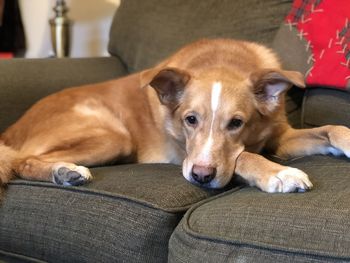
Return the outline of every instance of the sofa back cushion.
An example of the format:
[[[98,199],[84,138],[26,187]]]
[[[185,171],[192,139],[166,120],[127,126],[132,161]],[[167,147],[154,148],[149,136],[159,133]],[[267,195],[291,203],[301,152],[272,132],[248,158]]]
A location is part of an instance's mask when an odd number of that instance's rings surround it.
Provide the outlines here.
[[[130,72],[138,71],[152,66],[174,52],[183,45],[198,39],[220,37],[251,40],[267,44],[271,43],[279,26],[291,5],[291,0],[208,0],[204,1],[192,0],[122,0],[121,4],[115,15],[110,32],[109,50],[110,54],[121,58]]]

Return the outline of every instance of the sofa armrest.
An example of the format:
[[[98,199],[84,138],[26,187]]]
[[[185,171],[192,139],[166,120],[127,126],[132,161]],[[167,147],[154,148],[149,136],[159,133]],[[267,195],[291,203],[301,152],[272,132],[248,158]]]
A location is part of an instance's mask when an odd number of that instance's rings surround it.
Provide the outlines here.
[[[304,98],[302,110],[302,128],[308,128],[331,124],[334,125],[344,125],[350,127],[350,93],[345,91],[333,89],[318,87],[320,88],[311,88],[307,89]]]
[[[127,73],[123,64],[115,57],[102,57],[98,58],[75,58],[57,59],[53,58],[43,59],[20,59],[0,60],[0,131],[2,131],[21,116],[34,102],[47,95],[67,87],[99,82],[119,77]]]

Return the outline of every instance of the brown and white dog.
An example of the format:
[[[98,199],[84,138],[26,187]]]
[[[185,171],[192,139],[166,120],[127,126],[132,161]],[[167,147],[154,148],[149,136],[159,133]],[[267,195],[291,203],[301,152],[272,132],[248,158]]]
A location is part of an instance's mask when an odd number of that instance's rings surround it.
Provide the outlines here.
[[[304,191],[313,187],[307,175],[300,170],[280,165],[266,159],[259,154],[263,149],[283,158],[314,154],[344,154],[350,158],[350,130],[342,126],[326,126],[318,128],[295,130],[287,122],[284,109],[284,93],[292,86],[305,87],[301,73],[282,70],[276,57],[271,50],[254,43],[224,39],[198,41],[185,47],[155,67],[126,77],[99,84],[67,89],[49,96],[38,102],[1,135],[0,179],[4,185],[15,175],[25,179],[51,181],[57,184],[78,185],[93,179],[87,167],[114,162],[128,162],[151,163],[168,162],[183,165],[183,175],[188,181],[210,188],[221,188],[231,180],[234,174],[243,178],[251,185],[268,192],[285,192]]]

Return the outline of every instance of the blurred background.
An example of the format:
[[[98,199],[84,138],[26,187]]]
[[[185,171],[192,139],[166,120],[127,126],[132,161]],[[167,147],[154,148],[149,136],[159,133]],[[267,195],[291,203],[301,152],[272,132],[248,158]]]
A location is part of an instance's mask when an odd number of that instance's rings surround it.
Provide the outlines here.
[[[6,45],[12,44],[17,46],[16,56],[23,56],[27,58],[40,58],[53,56],[54,54],[51,43],[51,40],[49,20],[55,16],[53,8],[57,2],[54,0],[0,0],[0,17],[3,23],[0,22],[0,47]],[[68,18],[72,20],[71,33],[71,42],[70,57],[83,57],[104,56],[108,55],[107,50],[108,38],[110,25],[114,14],[120,3],[120,0],[65,0],[66,4],[69,10],[67,14]],[[5,28],[4,22],[7,23],[6,27],[16,27],[15,29],[11,28]],[[23,31],[24,39],[21,39],[21,30]],[[17,40],[12,39],[17,33]],[[18,22],[20,17],[22,25]]]

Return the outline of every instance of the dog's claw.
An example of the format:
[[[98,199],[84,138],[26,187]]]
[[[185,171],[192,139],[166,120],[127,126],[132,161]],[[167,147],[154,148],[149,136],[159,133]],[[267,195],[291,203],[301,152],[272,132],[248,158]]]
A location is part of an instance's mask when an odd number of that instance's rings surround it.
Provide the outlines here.
[[[73,164],[67,163],[58,163],[53,166],[52,171],[52,180],[55,184],[69,186],[75,186],[82,185],[91,180],[92,176],[88,168],[87,168],[83,166],[77,166]]]
[[[273,193],[277,192],[281,192],[285,193],[290,192],[298,192],[300,193],[305,192],[313,187],[313,186],[308,177],[305,173],[300,170],[295,168],[287,167],[287,168],[279,172],[274,176],[270,178],[268,186],[267,192]]]

